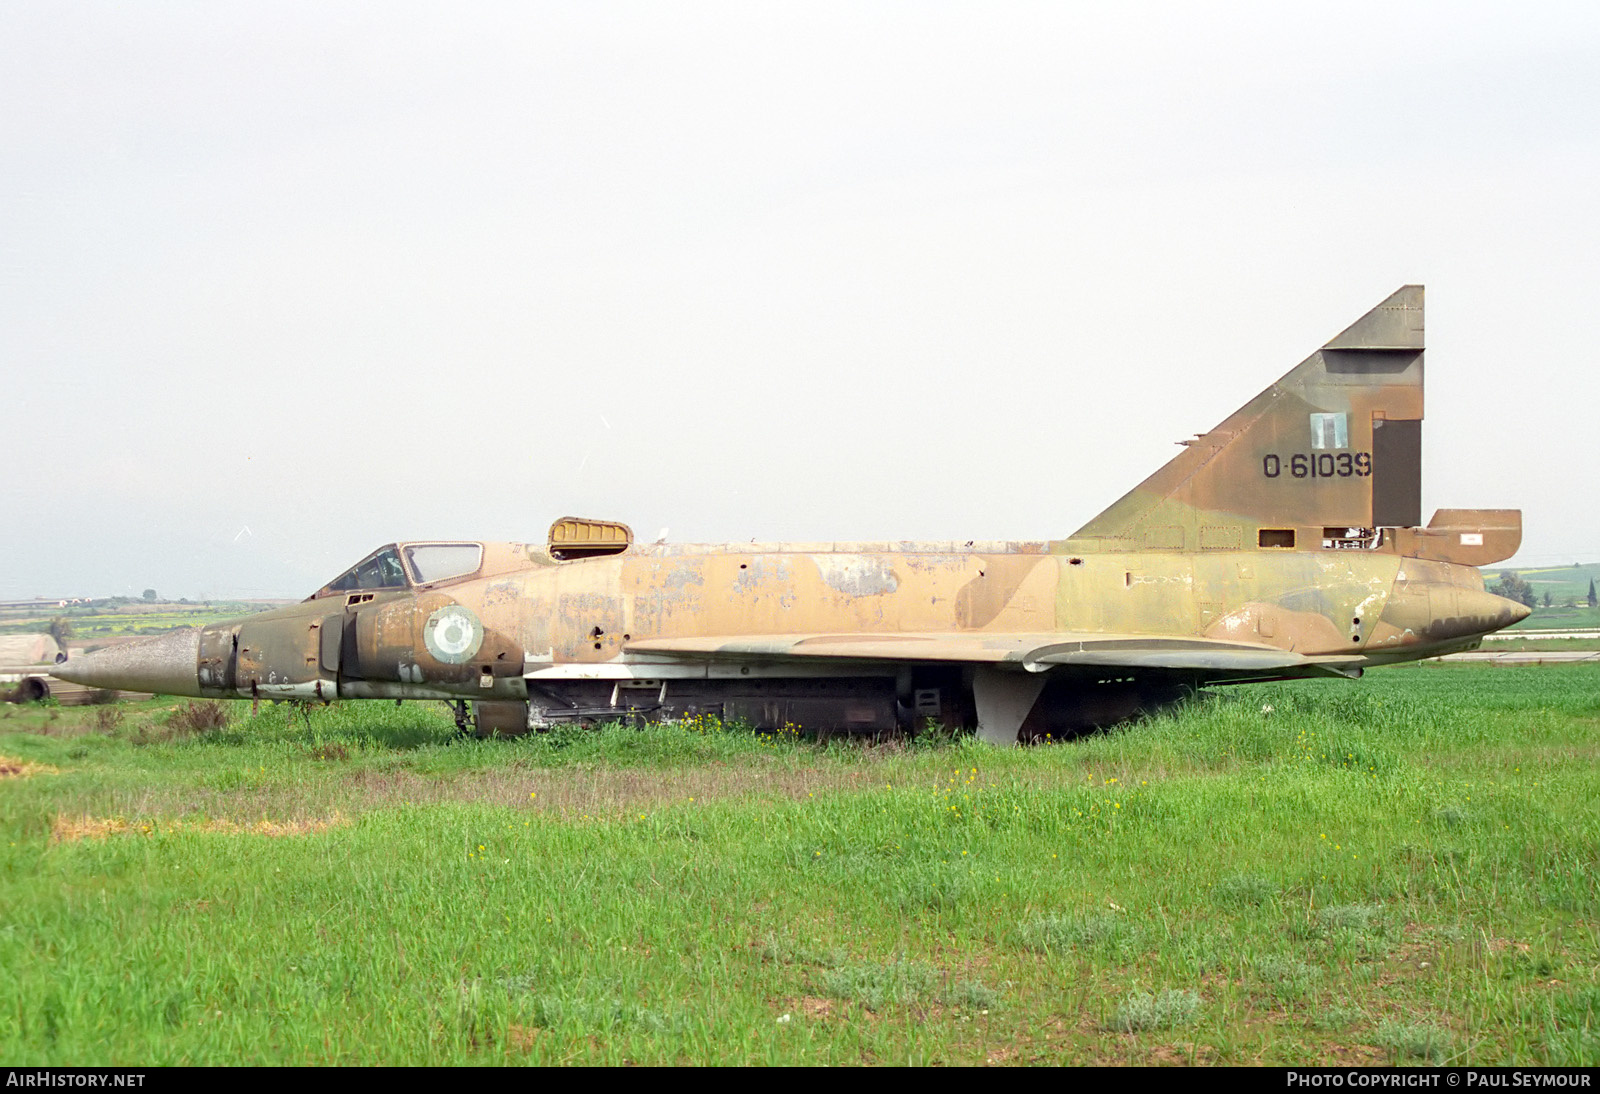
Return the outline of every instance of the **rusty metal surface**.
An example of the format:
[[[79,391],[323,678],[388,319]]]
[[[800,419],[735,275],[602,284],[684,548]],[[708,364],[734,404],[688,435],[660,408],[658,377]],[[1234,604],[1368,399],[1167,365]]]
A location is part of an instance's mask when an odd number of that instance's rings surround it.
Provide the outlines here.
[[[1026,726],[1088,724],[1086,711],[1125,711],[1187,685],[1308,675],[1359,675],[1362,668],[1461,650],[1527,615],[1524,607],[1486,592],[1477,567],[1509,557],[1521,540],[1517,510],[1443,510],[1418,527],[1424,342],[1421,286],[1405,286],[1337,336],[1068,538],[1051,541],[637,545],[622,522],[561,517],[543,544],[430,544],[436,557],[482,559],[476,572],[424,584],[414,567],[419,544],[385,546],[298,605],[65,666],[59,676],[175,693],[312,699],[433,697],[481,700],[486,724],[504,732],[526,708],[530,727],[607,712],[667,717],[707,706],[756,719],[801,717],[833,728],[880,729],[924,716],[980,721],[987,739],[1004,740]]]

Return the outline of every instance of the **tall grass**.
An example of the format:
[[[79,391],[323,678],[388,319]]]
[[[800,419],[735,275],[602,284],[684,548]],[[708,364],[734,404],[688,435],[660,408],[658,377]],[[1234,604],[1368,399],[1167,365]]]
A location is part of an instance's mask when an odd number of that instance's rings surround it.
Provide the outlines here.
[[[0,754],[58,770],[0,783],[0,1054],[17,1063],[768,1063],[1116,1061],[1561,1063],[1599,1063],[1600,861],[1600,674],[1592,669],[1450,667],[1376,672],[1360,683],[1237,687],[1146,722],[1065,745],[1000,751],[962,740],[931,747],[822,745],[713,725],[569,732],[508,741],[459,740],[443,705],[338,704],[309,713],[236,705],[227,726],[188,736],[158,737],[169,706],[135,705],[113,726],[80,711],[0,717]]]

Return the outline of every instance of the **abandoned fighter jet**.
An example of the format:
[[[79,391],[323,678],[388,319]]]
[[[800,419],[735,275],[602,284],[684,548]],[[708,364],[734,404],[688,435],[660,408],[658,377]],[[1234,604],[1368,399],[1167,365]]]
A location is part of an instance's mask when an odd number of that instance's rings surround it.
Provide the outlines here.
[[[192,696],[318,700],[429,698],[472,702],[478,732],[520,732],[564,723],[670,719],[705,712],[763,727],[876,732],[938,724],[975,727],[984,740],[1004,744],[1108,724],[1204,684],[1321,676],[1359,677],[1364,668],[1467,649],[1528,614],[1522,605],[1486,592],[1477,567],[1511,557],[1521,541],[1519,510],[1441,510],[1420,526],[1420,449],[1423,408],[1423,288],[1407,285],[1345,330],[1069,538],[1042,542],[639,545],[623,523],[563,517],[543,543],[409,542],[383,546],[298,605],[73,658],[55,674],[88,685]]]

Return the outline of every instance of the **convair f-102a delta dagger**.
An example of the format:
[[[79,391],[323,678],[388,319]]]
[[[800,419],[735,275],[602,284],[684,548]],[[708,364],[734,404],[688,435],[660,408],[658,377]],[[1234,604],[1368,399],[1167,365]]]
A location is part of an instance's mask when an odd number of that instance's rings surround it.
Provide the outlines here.
[[[1036,541],[641,545],[620,522],[563,517],[540,544],[426,541],[386,545],[294,606],[102,650],[60,665],[55,675],[87,685],[198,697],[292,699],[440,699],[471,703],[479,732],[511,733],[562,724],[712,715],[761,727],[843,732],[913,731],[931,721],[1004,744],[1109,724],[1204,685],[1318,676],[1358,677],[1365,668],[1460,651],[1526,616],[1526,607],[1487,592],[1477,567],[1510,558],[1522,538],[1519,510],[1440,510],[1423,526],[1420,501],[1424,290],[1407,285],[1365,315],[1068,538]]]

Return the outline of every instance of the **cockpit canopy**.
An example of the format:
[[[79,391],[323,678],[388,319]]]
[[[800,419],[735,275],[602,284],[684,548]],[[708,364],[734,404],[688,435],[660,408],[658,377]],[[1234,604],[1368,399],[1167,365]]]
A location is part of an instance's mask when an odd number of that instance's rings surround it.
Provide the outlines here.
[[[346,592],[403,589],[421,585],[429,585],[475,574],[482,565],[484,545],[474,542],[423,542],[385,545],[323,587],[313,598]]]

